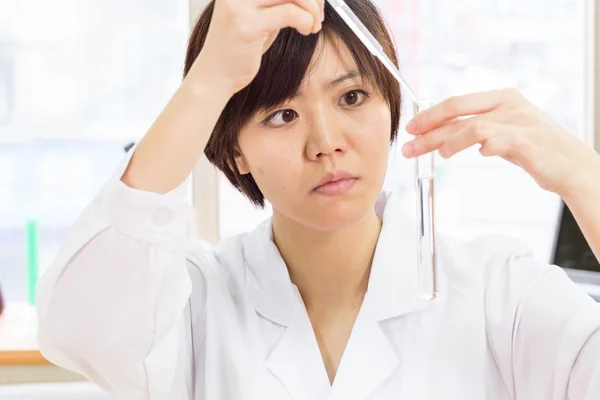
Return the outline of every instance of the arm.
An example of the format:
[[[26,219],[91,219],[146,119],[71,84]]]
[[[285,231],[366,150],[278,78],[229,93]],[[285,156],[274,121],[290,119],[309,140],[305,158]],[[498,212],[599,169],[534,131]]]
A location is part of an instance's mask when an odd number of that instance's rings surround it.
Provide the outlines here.
[[[524,299],[517,316],[513,338],[513,370],[517,398],[535,398],[541,394],[550,399],[555,398],[575,400],[587,400],[600,398],[600,306],[584,293],[558,268],[552,267],[538,280],[529,296]]]
[[[598,360],[600,353],[600,329],[598,329],[587,341],[577,358],[571,372],[568,388],[568,398],[571,400],[588,400],[600,397],[600,368],[598,365]]]
[[[419,114],[406,126],[409,133],[416,135],[415,139],[404,146],[404,154],[410,158],[435,150],[443,157],[447,158],[475,144],[481,144],[480,153],[485,156],[499,156],[523,169],[534,178],[540,187],[561,196],[573,214],[596,257],[600,260],[600,155],[527,101],[520,93],[513,89],[508,89],[472,94],[451,98]]]
[[[190,313],[202,313],[204,302],[196,302],[195,309],[184,312],[191,290],[190,276],[186,268],[186,256],[188,208],[184,201],[185,187],[183,183],[200,157],[229,98],[252,80],[258,71],[262,55],[280,30],[290,26],[306,34],[318,31],[323,0],[304,0],[301,4],[223,0],[210,3],[201,18],[193,35],[188,57],[193,63],[183,82],[125,164],[80,217],[54,263],[44,275],[38,287],[39,345],[43,354],[53,363],[85,375],[119,399],[187,399],[193,396],[191,377],[194,366],[190,357]],[[210,282],[193,290],[206,292]],[[205,326],[194,326],[195,330],[203,333]],[[202,31],[210,25],[207,33]]]
[[[119,181],[124,165],[80,217],[63,246],[56,260],[44,274],[38,285],[38,342],[41,353],[54,364],[83,375],[119,399],[189,399],[185,391],[190,378],[191,363],[186,358],[191,351],[191,340],[185,340],[184,331],[191,322],[184,310],[191,292],[190,278],[186,266],[185,244],[189,207],[185,202],[185,185],[165,195],[143,192],[128,187]],[[200,313],[205,303],[196,301],[194,306]],[[195,326],[196,332],[202,332],[202,326]],[[196,279],[194,285],[205,284]],[[204,289],[196,286],[195,291]]]
[[[213,75],[205,65],[203,59],[199,58],[185,80],[139,144],[128,167],[122,177],[123,182],[133,188],[162,194],[172,190],[184,181],[200,158],[215,125],[228,100],[234,93],[225,86],[217,85],[211,79]]]
[[[594,381],[600,374],[600,306],[573,284],[558,267],[548,268],[534,261],[530,255],[514,255],[510,258],[497,263],[498,268],[492,268],[497,279],[490,279],[486,288],[488,328],[488,335],[508,388],[518,398],[563,399],[568,395],[571,400],[600,399],[600,384]],[[513,88],[473,94],[451,98],[419,114],[406,127],[416,138],[404,146],[404,155],[414,157],[437,149],[442,157],[449,157],[475,144],[481,144],[480,151],[483,156],[499,156],[525,170],[544,189],[560,195],[569,207],[596,256],[600,257],[600,156],[573,135],[535,107]]]
[[[137,148],[130,151],[124,163],[79,218],[55,261],[41,279],[38,288],[39,347],[44,356],[55,364],[84,375],[119,399],[186,399],[192,364],[185,359],[191,353],[190,342],[184,340],[190,322],[184,318],[184,309],[191,293],[191,283],[186,267],[187,226],[190,208],[185,202],[187,187],[185,180],[200,154],[226,101],[223,94],[228,92],[207,84],[210,73],[199,67],[190,73]],[[204,304],[196,301],[193,312],[201,312]],[[203,333],[203,326],[195,326],[195,331]]]
[[[485,250],[493,257],[486,268],[485,305],[487,338],[496,363],[512,399],[555,399],[586,400],[600,398],[600,385],[597,379],[600,373],[600,305],[573,283],[560,268],[536,261],[527,247],[514,241],[495,242],[493,249],[489,247]]]
[[[600,260],[600,156],[595,154],[589,156],[588,166],[580,171],[577,176],[573,176],[572,181],[577,183],[575,185],[567,187],[562,193],[559,193],[571,211],[594,254],[597,259]]]
[[[297,2],[258,1],[248,2],[233,0],[224,0],[220,2],[209,2],[194,31],[187,59],[199,44],[193,41],[203,42],[201,52],[193,62],[182,85],[140,143],[129,167],[122,178],[127,185],[139,189],[163,194],[182,182],[190,172],[202,153],[221,113],[230,98],[249,84],[259,71],[262,55],[271,45],[281,29],[290,27],[305,35],[319,32],[323,18],[323,0],[305,0]]]

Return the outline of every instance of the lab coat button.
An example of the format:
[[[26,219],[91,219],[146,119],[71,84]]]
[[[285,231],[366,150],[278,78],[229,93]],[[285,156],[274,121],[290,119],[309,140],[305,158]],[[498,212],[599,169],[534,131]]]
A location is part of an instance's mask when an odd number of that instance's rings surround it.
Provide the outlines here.
[[[160,208],[153,214],[152,218],[152,222],[153,222],[155,226],[161,227],[165,226],[171,222],[173,220],[174,216],[174,212],[171,210],[167,208]]]

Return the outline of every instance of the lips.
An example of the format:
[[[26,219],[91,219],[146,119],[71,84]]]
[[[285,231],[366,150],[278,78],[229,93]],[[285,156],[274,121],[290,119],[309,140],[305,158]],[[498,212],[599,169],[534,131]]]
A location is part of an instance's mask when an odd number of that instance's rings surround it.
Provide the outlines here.
[[[313,192],[329,196],[345,194],[353,187],[357,179],[356,177],[345,171],[337,170],[335,171],[330,171],[326,173],[313,189]]]

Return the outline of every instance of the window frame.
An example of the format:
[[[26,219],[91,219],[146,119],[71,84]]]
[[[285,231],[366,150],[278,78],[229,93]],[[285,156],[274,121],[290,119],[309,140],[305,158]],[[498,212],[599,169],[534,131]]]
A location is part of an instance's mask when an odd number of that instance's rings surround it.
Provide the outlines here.
[[[586,3],[586,42],[586,80],[591,84],[585,85],[588,90],[586,98],[586,114],[585,119],[587,122],[586,133],[590,139],[589,144],[594,147],[596,151],[600,153],[600,50],[597,49],[600,44],[600,5],[597,1],[589,0]]]
[[[192,203],[194,208],[193,217],[190,223],[190,236],[193,238],[199,238],[214,244],[218,243],[219,235],[219,206],[218,173],[215,167],[202,155],[199,161],[192,171],[191,180],[191,193]],[[190,31],[192,30],[197,19],[207,4],[209,0],[189,0],[190,10]]]

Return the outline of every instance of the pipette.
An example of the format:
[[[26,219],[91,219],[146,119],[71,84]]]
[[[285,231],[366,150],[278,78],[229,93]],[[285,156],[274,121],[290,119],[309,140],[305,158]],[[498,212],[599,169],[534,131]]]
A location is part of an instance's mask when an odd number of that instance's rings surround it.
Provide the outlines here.
[[[437,290],[435,248],[434,194],[434,156],[432,152],[424,155],[417,157],[415,182],[417,190],[418,256],[419,295],[425,299],[434,299],[437,295]],[[432,102],[418,100],[414,92],[403,78],[398,69],[385,53],[381,45],[343,0],[327,0],[332,7],[359,39],[372,55],[379,59],[389,72],[399,83],[407,95],[413,99],[413,111],[415,115],[423,110],[432,106]]]

